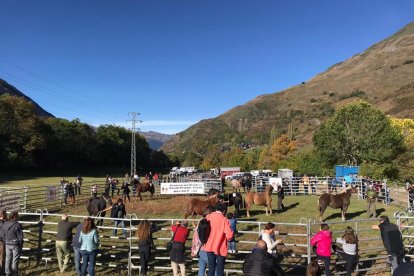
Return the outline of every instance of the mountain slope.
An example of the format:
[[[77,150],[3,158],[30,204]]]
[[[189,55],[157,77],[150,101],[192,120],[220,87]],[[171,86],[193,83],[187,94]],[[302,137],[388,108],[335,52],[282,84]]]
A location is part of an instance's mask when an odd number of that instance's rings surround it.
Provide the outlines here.
[[[172,137],[172,135],[164,134],[152,131],[148,131],[150,132],[140,132],[140,134],[144,136],[149,145],[150,148],[154,150],[159,150],[164,144],[167,141]]]
[[[54,116],[45,110],[43,108],[30,98],[25,95],[13,86],[9,84],[5,81],[2,79],[0,79],[0,95],[7,94],[14,96],[22,97],[29,101],[33,103],[37,112],[40,116],[47,117],[54,117]]]
[[[316,76],[307,82],[276,93],[259,96],[244,105],[238,106],[215,118],[201,121],[175,136],[162,147],[165,152],[179,154],[191,149],[196,141],[206,141],[210,144],[229,144],[236,145],[241,142],[248,141],[257,144],[268,143],[272,129],[278,135],[290,131],[302,147],[311,144],[314,131],[339,107],[358,98],[363,98],[388,114],[397,117],[414,117],[414,44],[414,21],[390,37],[374,45],[367,50],[329,68],[324,72]]]

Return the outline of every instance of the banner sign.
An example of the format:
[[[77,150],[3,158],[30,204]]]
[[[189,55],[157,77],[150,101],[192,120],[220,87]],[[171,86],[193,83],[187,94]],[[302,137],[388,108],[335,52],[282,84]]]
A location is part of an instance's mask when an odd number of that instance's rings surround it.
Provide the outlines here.
[[[269,177],[269,184],[272,185],[275,190],[277,190],[278,185],[279,186],[282,186],[282,178],[276,177]]]
[[[204,182],[172,182],[168,183],[161,183],[161,194],[169,195],[174,194],[205,194],[204,187]]]

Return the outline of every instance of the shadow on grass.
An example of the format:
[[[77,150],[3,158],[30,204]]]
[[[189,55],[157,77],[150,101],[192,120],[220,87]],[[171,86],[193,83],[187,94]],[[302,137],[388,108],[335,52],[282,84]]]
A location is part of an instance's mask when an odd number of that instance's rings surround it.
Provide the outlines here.
[[[363,211],[359,211],[352,213],[346,213],[345,217],[347,221],[355,218],[367,212],[364,209]],[[341,213],[339,209],[338,208],[338,213],[332,214],[324,219],[324,221],[331,220],[337,218],[341,218]]]

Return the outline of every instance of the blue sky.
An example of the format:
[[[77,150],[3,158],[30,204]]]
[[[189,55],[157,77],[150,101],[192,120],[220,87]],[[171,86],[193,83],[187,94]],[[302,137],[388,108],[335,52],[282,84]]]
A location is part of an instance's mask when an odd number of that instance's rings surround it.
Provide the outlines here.
[[[0,76],[36,101],[55,116],[69,119],[78,118],[90,124],[116,124],[127,126],[128,112],[140,112],[140,128],[144,131],[152,130],[167,133],[179,132],[202,119],[215,117],[262,94],[277,92],[306,80],[330,66],[368,48],[373,44],[389,36],[414,19],[414,1],[365,0],[339,1],[293,1],[159,0],[136,1],[82,0],[0,0]]]

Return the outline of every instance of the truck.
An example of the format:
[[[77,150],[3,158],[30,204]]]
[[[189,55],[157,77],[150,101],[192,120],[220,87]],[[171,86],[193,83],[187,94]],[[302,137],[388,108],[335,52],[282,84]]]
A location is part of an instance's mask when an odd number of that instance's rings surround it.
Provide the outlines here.
[[[240,171],[240,167],[223,167],[221,168],[220,169],[220,177],[221,179],[225,179],[226,176],[231,175],[235,173],[239,173]]]

